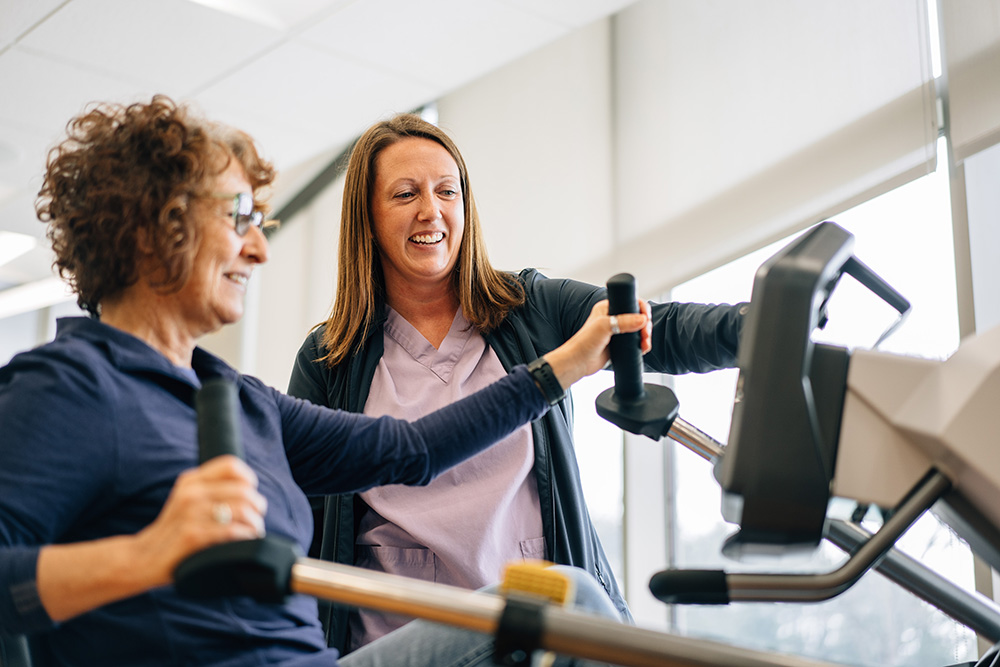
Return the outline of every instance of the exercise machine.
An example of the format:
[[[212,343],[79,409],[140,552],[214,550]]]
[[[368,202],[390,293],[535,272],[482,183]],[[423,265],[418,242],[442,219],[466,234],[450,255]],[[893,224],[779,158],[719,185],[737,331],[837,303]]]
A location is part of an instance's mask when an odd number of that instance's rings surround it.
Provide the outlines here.
[[[672,437],[710,461],[723,493],[721,515],[739,528],[722,549],[735,559],[813,549],[824,537],[849,553],[847,561],[835,571],[821,574],[733,573],[717,570],[664,570],[651,578],[650,591],[662,601],[677,604],[726,604],[736,602],[803,602],[825,600],[844,592],[872,567],[991,641],[1000,641],[1000,609],[985,597],[969,594],[894,549],[894,544],[919,516],[930,508],[994,568],[1000,567],[1000,452],[995,445],[1000,426],[1000,328],[964,341],[950,358],[942,362],[866,350],[855,350],[814,342],[813,333],[826,324],[829,299],[844,274],[849,274],[899,312],[898,325],[909,309],[909,302],[853,255],[853,236],[828,221],[810,230],[762,265],[755,276],[750,310],[742,333],[729,443],[724,446],[676,419],[676,401],[651,384],[641,388],[631,372],[622,392],[616,372],[616,393],[623,396],[624,409],[613,404],[607,391],[597,399],[597,411],[626,430],[652,437]],[[888,518],[875,534],[827,515],[831,498],[845,498],[884,509]],[[629,276],[616,276],[611,282],[628,282]]]
[[[825,323],[830,296],[844,274],[853,276],[904,316],[910,304],[853,255],[853,237],[834,223],[821,223],[766,262],[755,276],[751,306],[742,334],[730,442],[725,446],[679,418],[677,401],[669,389],[643,383],[636,334],[621,334],[611,341],[616,386],[597,398],[596,410],[623,429],[657,439],[669,436],[709,460],[724,494],[722,515],[740,529],[724,549],[730,556],[812,548],[827,538],[851,554],[839,569],[826,574],[736,573],[668,569],[652,577],[649,588],[661,601],[676,604],[725,604],[743,601],[808,602],[841,594],[873,567],[989,639],[1000,640],[1000,613],[994,604],[965,593],[893,550],[896,541],[930,506],[994,567],[1000,567],[1000,452],[992,446],[1000,425],[1000,329],[965,341],[950,359],[940,362],[816,343],[811,334]],[[624,665],[809,666],[825,663],[686,638],[626,625],[566,609],[532,593],[502,595],[474,592],[308,559],[277,538],[215,546],[183,563],[176,576],[178,589],[192,595],[249,594],[269,602],[294,591],[341,603],[399,613],[496,635],[498,664],[520,664],[537,649]],[[827,517],[830,501],[835,496],[885,508],[889,517],[875,534]],[[634,281],[625,273],[608,280],[610,313],[635,312]],[[198,413],[227,415],[226,399],[209,399],[215,405]],[[207,439],[225,443],[228,425]],[[211,433],[214,426],[199,424],[199,432]]]
[[[528,665],[532,652],[540,650],[635,667],[706,667],[712,665],[732,667],[820,667],[825,663],[774,656],[724,645],[668,635],[581,612],[557,604],[547,590],[553,588],[553,577],[543,570],[518,569],[519,581],[513,583],[506,576],[500,594],[472,591],[303,557],[295,544],[275,535],[257,539],[221,544],[192,555],[178,566],[174,579],[178,593],[196,598],[226,595],[248,595],[262,602],[278,602],[291,593],[301,593],[343,604],[392,612],[495,635],[497,665]],[[236,387],[223,379],[206,381],[196,397],[200,458],[203,462],[224,453],[242,457],[238,424]]]

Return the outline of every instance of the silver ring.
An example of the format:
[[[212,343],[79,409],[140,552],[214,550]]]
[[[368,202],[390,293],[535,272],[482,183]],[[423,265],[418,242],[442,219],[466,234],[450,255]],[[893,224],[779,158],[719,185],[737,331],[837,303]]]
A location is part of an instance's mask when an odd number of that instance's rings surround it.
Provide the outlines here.
[[[611,331],[614,336],[621,333],[618,322],[618,319],[616,315],[610,315],[610,321]]]
[[[212,507],[211,512],[213,520],[220,525],[227,525],[231,523],[233,518],[233,513],[229,504],[225,503],[215,503]]]

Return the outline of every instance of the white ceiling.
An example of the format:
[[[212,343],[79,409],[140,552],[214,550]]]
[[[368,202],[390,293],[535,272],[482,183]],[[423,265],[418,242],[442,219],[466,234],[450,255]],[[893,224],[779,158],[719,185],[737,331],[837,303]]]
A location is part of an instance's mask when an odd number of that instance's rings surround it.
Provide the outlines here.
[[[37,248],[0,267],[0,298],[13,287],[50,277],[50,259],[42,225],[34,216],[33,201],[40,185],[46,151],[59,139],[67,121],[90,102],[147,100],[153,93],[165,93],[179,100],[194,101],[210,117],[248,130],[280,170],[292,171],[322,155],[338,153],[371,122],[390,113],[414,109],[585,24],[614,13],[635,0],[0,0],[0,229],[38,237]]]

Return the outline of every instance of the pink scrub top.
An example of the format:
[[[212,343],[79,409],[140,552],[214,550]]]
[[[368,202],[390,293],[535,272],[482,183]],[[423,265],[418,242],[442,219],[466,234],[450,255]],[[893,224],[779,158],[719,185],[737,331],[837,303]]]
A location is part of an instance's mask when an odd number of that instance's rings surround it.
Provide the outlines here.
[[[545,547],[537,488],[533,473],[534,457],[531,427],[527,424],[491,448],[449,470],[424,487],[393,485],[377,487],[359,495],[368,506],[361,519],[357,539],[356,564],[367,568],[472,589],[498,582],[506,562],[544,558]],[[366,415],[416,419],[478,390],[507,375],[495,353],[459,310],[439,350],[434,348],[410,323],[389,307],[384,329],[384,352],[375,373],[364,410]],[[361,609],[351,617],[351,648],[362,646],[411,620],[406,617]]]

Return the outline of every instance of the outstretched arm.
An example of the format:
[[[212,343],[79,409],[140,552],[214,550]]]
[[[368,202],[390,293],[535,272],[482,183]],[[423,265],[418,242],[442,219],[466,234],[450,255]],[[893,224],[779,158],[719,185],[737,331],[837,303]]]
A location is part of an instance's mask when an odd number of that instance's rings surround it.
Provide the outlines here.
[[[356,492],[386,484],[427,484],[443,471],[491,446],[524,424],[540,417],[548,408],[548,395],[542,392],[524,366],[517,366],[508,376],[477,392],[412,422],[385,417],[376,418],[326,409],[299,400],[285,406],[282,430],[288,458],[296,480],[306,493],[314,495]],[[565,389],[581,378],[605,367],[609,359],[608,345],[613,334],[606,301],[595,305],[589,318],[577,332],[560,347],[544,355],[561,387]],[[623,333],[639,331],[642,350],[648,350],[650,345],[648,306],[643,303],[641,313],[618,316],[619,330]]]

